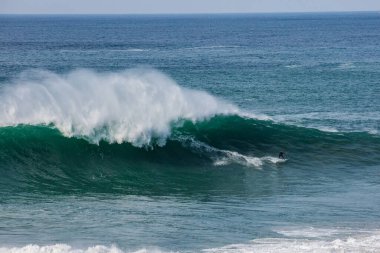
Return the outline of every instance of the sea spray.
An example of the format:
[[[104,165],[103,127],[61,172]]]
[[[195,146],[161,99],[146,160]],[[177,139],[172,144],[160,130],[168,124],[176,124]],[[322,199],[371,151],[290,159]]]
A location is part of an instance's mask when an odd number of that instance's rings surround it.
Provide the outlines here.
[[[0,91],[0,126],[31,125],[53,125],[64,135],[68,137],[81,137],[93,143],[98,143],[103,140],[113,143],[128,142],[138,147],[149,145],[154,141],[162,146],[171,132],[171,125],[181,120],[196,121],[211,117],[217,114],[233,114],[239,111],[237,107],[202,91],[188,89],[180,86],[171,78],[158,71],[150,69],[133,69],[117,72],[100,73],[95,71],[82,69],[59,75],[53,72],[36,70],[24,72],[19,78]]]

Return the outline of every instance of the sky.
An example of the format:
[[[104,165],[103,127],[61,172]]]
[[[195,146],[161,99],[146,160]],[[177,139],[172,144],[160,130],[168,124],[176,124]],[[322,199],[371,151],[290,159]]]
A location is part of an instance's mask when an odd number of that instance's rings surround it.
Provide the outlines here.
[[[173,13],[181,14],[184,13],[261,13],[284,12],[320,12],[343,11],[380,11],[380,0],[0,0],[0,13],[3,14],[150,14]]]

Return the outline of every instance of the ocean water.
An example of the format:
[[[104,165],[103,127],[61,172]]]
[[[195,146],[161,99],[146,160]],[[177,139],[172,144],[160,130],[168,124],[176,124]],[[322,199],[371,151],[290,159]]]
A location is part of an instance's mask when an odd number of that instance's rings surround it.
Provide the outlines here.
[[[224,252],[380,252],[380,13],[368,13],[209,15],[45,16],[0,15],[0,252]],[[284,151],[287,159],[277,159],[280,151]]]

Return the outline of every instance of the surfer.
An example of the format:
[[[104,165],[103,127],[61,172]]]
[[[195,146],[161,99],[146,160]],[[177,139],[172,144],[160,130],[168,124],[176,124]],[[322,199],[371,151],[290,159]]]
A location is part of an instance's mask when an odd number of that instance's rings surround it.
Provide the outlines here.
[[[284,152],[280,152],[279,155],[279,159],[285,159],[284,154]]]

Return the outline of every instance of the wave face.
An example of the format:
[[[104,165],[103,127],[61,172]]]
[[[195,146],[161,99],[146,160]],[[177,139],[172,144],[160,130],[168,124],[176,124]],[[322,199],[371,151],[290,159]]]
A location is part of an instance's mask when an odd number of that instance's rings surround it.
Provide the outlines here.
[[[6,191],[23,190],[31,191],[76,192],[105,192],[135,194],[160,194],[160,191],[184,190],[199,191],[209,188],[209,183],[222,177],[217,172],[220,168],[232,169],[245,168],[254,169],[285,168],[289,166],[303,170],[308,170],[312,167],[320,168],[326,166],[372,166],[378,165],[378,153],[380,152],[379,137],[364,133],[328,133],[317,130],[276,124],[272,122],[233,116],[216,116],[210,119],[196,123],[187,120],[180,126],[173,128],[165,146],[154,145],[140,148],[128,143],[119,144],[102,141],[95,145],[83,139],[65,137],[56,129],[44,126],[21,126],[0,128],[0,170],[3,176],[0,180],[0,188]],[[276,157],[279,150],[285,150],[288,160],[281,160]],[[204,170],[217,169],[217,171],[206,173],[209,178],[204,179]]]
[[[255,169],[276,168],[280,166],[298,166],[303,169],[316,165],[320,167],[325,164],[376,165],[380,151],[379,136],[364,132],[352,133],[326,132],[318,130],[276,123],[267,119],[244,114],[236,107],[205,92],[183,88],[165,75],[153,70],[134,69],[115,73],[97,73],[87,70],[79,70],[63,75],[38,71],[25,73],[12,84],[5,86],[0,93],[0,169],[3,176],[0,182],[3,190],[68,191],[83,191],[136,193],[157,192],[157,181],[171,189],[187,189],[197,182],[200,168],[251,168]],[[288,159],[277,159],[278,151],[285,151]],[[178,180],[186,173],[193,173],[189,181]]]

